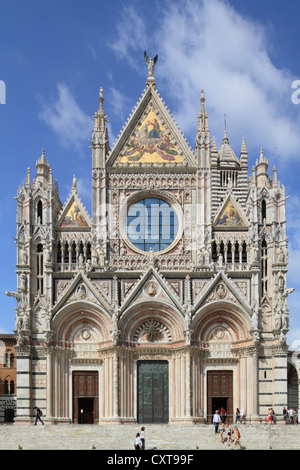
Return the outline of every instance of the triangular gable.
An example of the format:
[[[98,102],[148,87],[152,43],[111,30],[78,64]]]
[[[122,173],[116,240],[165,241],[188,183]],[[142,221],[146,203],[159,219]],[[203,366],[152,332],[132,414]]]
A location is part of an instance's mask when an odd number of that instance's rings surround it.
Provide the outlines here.
[[[201,293],[198,299],[194,305],[194,313],[198,310],[205,304],[209,302],[220,301],[226,301],[236,303],[240,305],[244,310],[250,314],[251,310],[250,305],[234,283],[231,281],[223,271],[219,271],[219,273],[207,284],[205,288]]]
[[[125,125],[107,161],[107,166],[119,166],[134,167],[143,165],[156,166],[196,166],[195,159],[193,153],[165,105],[154,87],[149,87],[144,94]]]
[[[68,285],[63,291],[61,295],[57,300],[54,306],[53,312],[53,316],[65,305],[71,302],[82,301],[95,303],[102,306],[105,310],[110,312],[111,308],[107,301],[101,294],[93,285],[84,273],[81,270],[75,277]]]
[[[88,230],[91,226],[91,222],[89,216],[78,195],[77,191],[72,191],[61,213],[58,218],[57,227],[62,230]]]
[[[181,312],[183,307],[182,305],[168,284],[164,279],[157,271],[152,265],[130,291],[124,300],[124,301],[120,308],[120,315],[131,305],[141,302],[157,300],[161,301],[165,301],[171,304]]]
[[[232,229],[237,230],[246,229],[249,227],[249,223],[245,215],[243,210],[234,197],[232,193],[229,193],[222,205],[220,209],[217,213],[213,223],[214,228],[224,230]]]

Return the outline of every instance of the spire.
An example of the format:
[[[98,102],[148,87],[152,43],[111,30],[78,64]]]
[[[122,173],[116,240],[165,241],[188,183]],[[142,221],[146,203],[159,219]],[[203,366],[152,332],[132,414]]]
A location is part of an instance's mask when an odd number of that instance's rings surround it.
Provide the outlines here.
[[[220,165],[230,166],[234,165],[235,166],[239,166],[240,164],[238,159],[230,145],[229,142],[226,129],[225,128],[223,138],[221,146],[218,153],[218,158]]]
[[[278,185],[277,174],[276,166],[274,164],[273,171],[273,186],[277,186]]]
[[[201,90],[201,94],[200,103],[201,103],[200,107],[200,111],[198,117],[198,131],[207,131],[208,129],[208,122],[207,113],[205,110],[205,104],[204,89]]]
[[[25,185],[26,188],[30,188],[31,187],[30,178],[30,168],[27,168],[26,182]]]
[[[240,160],[241,166],[247,167],[248,165],[248,152],[246,146],[244,136],[242,139],[242,143],[240,155]]]
[[[45,149],[42,149],[42,154],[40,158],[36,162],[36,168],[37,172],[36,177],[36,182],[39,182],[44,183],[48,182],[48,178],[50,170],[50,168],[49,164],[46,160],[45,155]]]
[[[268,168],[268,161],[266,157],[264,156],[263,152],[263,148],[260,149],[260,154],[259,161],[256,160],[257,183],[258,186],[261,186],[268,185],[268,176],[267,172]]]
[[[103,105],[104,101],[103,92],[103,88],[101,87],[99,91],[99,96],[98,101],[99,99],[99,108],[97,112],[95,113],[94,118],[94,130],[104,130],[107,116],[105,116],[104,108]]]

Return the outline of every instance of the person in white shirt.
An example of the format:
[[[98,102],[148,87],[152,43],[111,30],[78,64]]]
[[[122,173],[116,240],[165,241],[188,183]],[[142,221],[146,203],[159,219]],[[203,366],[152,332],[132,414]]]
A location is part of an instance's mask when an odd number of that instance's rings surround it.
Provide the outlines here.
[[[136,434],[135,443],[135,449],[137,450],[141,450],[141,444],[140,433],[138,433]]]
[[[220,416],[219,411],[216,411],[213,417],[213,423],[215,427],[215,434],[219,433],[218,432],[219,425],[220,421]]]

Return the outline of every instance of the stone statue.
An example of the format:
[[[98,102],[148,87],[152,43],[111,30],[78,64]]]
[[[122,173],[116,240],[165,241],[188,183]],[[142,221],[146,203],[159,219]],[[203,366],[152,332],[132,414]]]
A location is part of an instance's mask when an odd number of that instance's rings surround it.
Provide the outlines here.
[[[148,57],[148,55],[146,51],[144,51],[144,55],[146,62],[148,65],[148,78],[154,78],[154,67],[158,59],[158,55],[155,56],[154,59]]]

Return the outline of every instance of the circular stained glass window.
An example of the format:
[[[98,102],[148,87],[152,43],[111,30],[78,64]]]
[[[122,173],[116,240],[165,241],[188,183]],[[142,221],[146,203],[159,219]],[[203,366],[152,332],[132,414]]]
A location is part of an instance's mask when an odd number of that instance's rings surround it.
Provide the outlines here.
[[[178,217],[173,207],[167,202],[161,199],[155,198],[145,198],[131,205],[127,213],[126,222],[126,231],[129,241],[137,248],[148,253],[151,249],[155,252],[161,251],[169,247],[174,241],[178,232]]]

